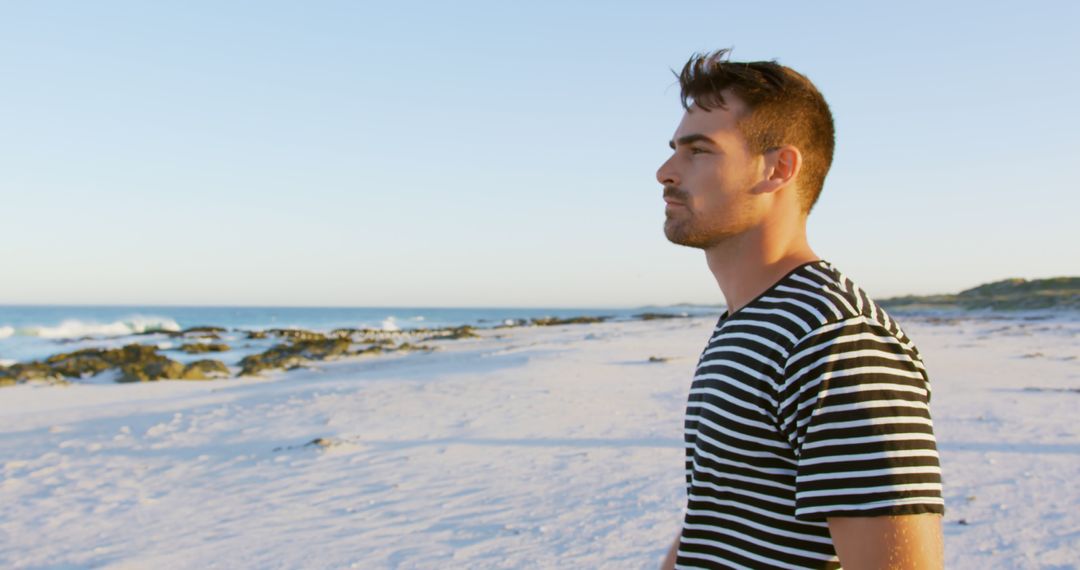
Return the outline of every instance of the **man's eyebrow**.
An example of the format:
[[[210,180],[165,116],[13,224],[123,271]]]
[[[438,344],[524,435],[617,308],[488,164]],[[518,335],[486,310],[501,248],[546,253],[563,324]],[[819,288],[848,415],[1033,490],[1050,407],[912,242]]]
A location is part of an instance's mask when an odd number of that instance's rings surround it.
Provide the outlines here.
[[[684,145],[696,142],[705,142],[714,146],[718,146],[716,142],[710,138],[702,134],[691,134],[679,138],[678,140],[669,141],[669,146],[674,150],[677,145]]]

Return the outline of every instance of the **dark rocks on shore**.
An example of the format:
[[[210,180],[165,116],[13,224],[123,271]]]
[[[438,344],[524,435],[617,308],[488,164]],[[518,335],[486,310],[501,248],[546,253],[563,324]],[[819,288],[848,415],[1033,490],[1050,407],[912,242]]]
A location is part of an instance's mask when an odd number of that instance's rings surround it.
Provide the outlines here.
[[[608,316],[598,316],[594,317],[588,316],[578,316],[580,317],[563,318],[549,317],[533,318],[531,321],[532,324],[538,326],[550,326],[574,324],[590,324],[603,322],[612,318]]]
[[[386,351],[383,346],[379,345],[374,345],[358,350],[353,353],[357,355],[372,354],[380,354]]]
[[[80,378],[87,374],[94,375],[112,368],[152,361],[156,358],[162,358],[157,353],[157,347],[153,346],[137,344],[130,344],[120,348],[110,349],[85,349],[69,353],[53,355],[43,362],[57,372],[67,377]]]
[[[416,345],[411,343],[405,342],[398,346],[393,350],[398,351],[406,352],[413,351],[424,351],[429,352],[435,350],[433,347],[426,345]]]
[[[396,352],[433,351],[438,348],[421,343],[432,340],[456,340],[481,336],[473,326],[465,325],[457,327],[395,330],[339,328],[328,334],[308,330],[279,328],[244,332],[248,339],[282,338],[286,343],[275,345],[262,353],[249,356],[240,361],[240,375],[254,375],[269,369],[292,369],[308,366],[311,362],[351,356],[380,354]],[[158,353],[158,346],[133,343],[120,348],[104,349],[87,349],[53,355],[42,361],[0,366],[0,386],[32,381],[67,383],[67,379],[96,375],[111,369],[120,369],[119,382],[138,382],[165,379],[206,379],[230,376],[229,367],[217,360],[201,360],[185,365]],[[148,331],[140,334],[163,334],[172,337],[195,337],[201,341],[184,343],[178,349],[190,354],[229,351],[232,347],[223,343],[204,342],[228,330],[214,326],[197,326],[178,331]],[[509,326],[546,326],[600,323],[613,318],[608,316],[580,316],[567,318],[547,317],[506,321],[493,328],[505,328]],[[672,318],[676,316],[657,313],[644,313],[636,318]],[[354,344],[364,348],[353,349]]]
[[[327,338],[327,334],[303,329],[283,328],[271,328],[273,329],[243,331],[246,335],[246,339],[264,339],[274,337],[291,340],[322,340]]]
[[[95,375],[118,365],[117,361],[100,351],[85,350],[72,353],[51,357],[45,361],[56,372],[66,377],[80,378],[85,375]]]
[[[17,363],[0,370],[0,386],[12,385],[29,381],[44,381],[52,383],[61,384],[67,383],[63,375],[52,369],[52,367],[44,363],[38,362],[30,362],[28,363]]]
[[[180,378],[188,380],[203,380],[219,378],[227,378],[231,376],[230,371],[226,365],[219,360],[204,359],[190,363],[184,368]]]
[[[88,375],[95,375],[110,369],[118,368],[121,372],[118,382],[137,382],[164,379],[175,379],[207,377],[211,373],[223,373],[228,376],[228,367],[217,361],[202,360],[187,366],[159,354],[156,345],[129,344],[120,348],[106,349],[87,349],[54,355],[42,361],[15,364],[0,370],[0,386],[37,380],[66,384],[66,378],[81,378]]]
[[[196,332],[198,333],[185,334],[184,336],[188,338],[202,339],[209,340],[218,340],[222,338],[219,334],[212,332]]]
[[[480,335],[476,333],[475,328],[471,326],[465,325],[454,328],[435,331],[434,333],[424,337],[424,340],[456,340],[466,338],[479,338]]]
[[[320,361],[367,354],[381,354],[398,351],[433,351],[435,347],[405,342],[393,347],[394,341],[387,339],[363,339],[361,343],[370,344],[366,347],[358,350],[351,349],[354,342],[348,334],[341,336],[324,337],[307,340],[296,340],[290,343],[277,345],[259,354],[247,356],[239,362],[241,369],[240,376],[256,375],[263,371],[277,369],[291,369],[304,367],[313,361]],[[466,335],[469,331],[459,331],[451,334]],[[448,336],[447,338],[464,338],[459,336]],[[304,335],[296,335],[297,338],[304,338]]]
[[[185,332],[160,329],[148,329],[140,332],[133,333],[133,336],[165,335],[171,338],[183,337]],[[79,340],[94,340],[94,337],[87,336]]]
[[[244,376],[257,374],[265,370],[282,368],[287,369],[302,366],[310,360],[323,360],[340,357],[349,354],[352,342],[349,338],[326,338],[324,334],[318,337],[295,341],[289,344],[277,345],[262,353],[246,357],[240,361],[241,370],[240,375]],[[295,335],[294,338],[305,338],[305,335]]]
[[[187,343],[178,348],[189,354],[196,354],[210,352],[224,352],[230,350],[230,346],[222,343]]]
[[[689,315],[681,314],[660,313],[650,312],[647,312],[639,314],[633,316],[634,319],[645,320],[671,319],[678,318],[685,318]]]
[[[188,335],[200,333],[206,333],[217,334],[227,332],[227,328],[215,326],[194,326],[183,330],[182,334]]]
[[[325,340],[328,336],[322,333],[301,329],[286,329],[277,328],[265,330],[266,333],[281,338],[297,341],[306,341]]]
[[[219,333],[228,332],[227,328],[214,326],[193,326],[180,331],[152,328],[132,334],[135,336],[164,335],[172,338],[187,337],[219,338]],[[92,340],[92,337],[87,337],[87,340]]]
[[[156,354],[151,357],[138,362],[122,365],[120,369],[122,374],[117,381],[122,383],[151,381],[163,379],[178,379],[182,377],[184,370],[184,365],[178,362]]]

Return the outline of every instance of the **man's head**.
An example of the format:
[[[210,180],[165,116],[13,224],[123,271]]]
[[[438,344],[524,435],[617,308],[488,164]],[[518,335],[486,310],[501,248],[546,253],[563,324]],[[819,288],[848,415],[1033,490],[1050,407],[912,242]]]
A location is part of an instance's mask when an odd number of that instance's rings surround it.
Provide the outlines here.
[[[686,111],[672,141],[673,155],[656,172],[668,203],[665,233],[672,242],[704,249],[778,216],[798,216],[805,220],[820,193],[833,156],[834,131],[831,113],[822,96],[806,77],[775,62],[728,62],[728,49],[692,56],[679,74],[682,104]]]

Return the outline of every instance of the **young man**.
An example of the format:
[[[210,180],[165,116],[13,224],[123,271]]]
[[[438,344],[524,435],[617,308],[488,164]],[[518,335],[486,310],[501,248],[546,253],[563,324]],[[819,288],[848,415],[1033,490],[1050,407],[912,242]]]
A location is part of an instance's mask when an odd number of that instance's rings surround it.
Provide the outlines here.
[[[664,232],[672,243],[701,249],[728,304],[701,356],[689,392],[685,421],[687,506],[681,530],[664,563],[664,568],[839,568],[850,570],[889,568],[933,569],[943,566],[941,473],[929,409],[930,383],[916,346],[886,312],[836,267],[813,252],[806,239],[806,219],[820,193],[834,153],[834,130],[830,109],[808,78],[774,62],[730,62],[727,50],[691,57],[679,76],[685,113],[670,144],[674,153],[657,171],[666,204]]]

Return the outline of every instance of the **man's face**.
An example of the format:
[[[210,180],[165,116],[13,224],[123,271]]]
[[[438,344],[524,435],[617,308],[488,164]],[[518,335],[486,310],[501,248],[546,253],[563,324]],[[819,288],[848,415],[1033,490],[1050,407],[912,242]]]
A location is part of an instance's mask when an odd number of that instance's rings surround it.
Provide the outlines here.
[[[713,107],[709,112],[694,104],[684,115],[672,139],[673,155],[657,170],[657,180],[663,185],[666,208],[665,235],[672,243],[703,249],[711,248],[728,238],[743,233],[758,223],[763,215],[764,202],[754,188],[762,179],[763,156],[751,154],[744,136],[737,128],[737,120],[745,110],[745,104],[734,95],[724,92],[726,108]]]

